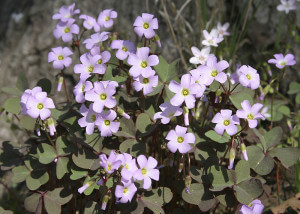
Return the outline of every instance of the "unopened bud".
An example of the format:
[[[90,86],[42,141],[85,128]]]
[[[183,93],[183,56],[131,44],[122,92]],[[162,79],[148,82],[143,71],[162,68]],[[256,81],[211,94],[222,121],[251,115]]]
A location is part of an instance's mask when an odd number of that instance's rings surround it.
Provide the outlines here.
[[[105,195],[102,202],[101,209],[104,210],[105,210],[108,202],[110,198],[109,195]]]
[[[242,157],[243,155],[244,160],[248,161],[248,157],[246,147],[244,143],[241,143],[240,146],[242,153]]]
[[[189,110],[185,105],[183,108],[184,120],[185,126],[189,126]]]
[[[293,128],[290,120],[287,120],[287,124],[290,131],[291,132],[292,132]]]
[[[98,186],[101,186],[104,182],[105,181],[101,178],[97,183]]]
[[[228,169],[232,169],[234,164],[235,154],[235,149],[233,148],[230,149],[229,158],[229,164]]]
[[[117,113],[126,118],[126,119],[130,119],[130,117],[127,113],[126,114],[122,108],[118,107],[117,109]]]
[[[217,89],[216,94],[217,96],[221,96],[222,92],[221,89]]]
[[[47,125],[51,136],[53,136],[56,131],[55,124],[54,125],[54,121],[51,117],[47,119]]]
[[[160,37],[156,34],[153,39],[154,39],[154,40],[158,46],[159,47],[161,47]]]
[[[181,173],[184,167],[184,165],[185,164],[181,163],[180,162],[178,172]]]
[[[58,81],[57,90],[57,91],[61,91],[62,86],[64,78],[61,76],[60,76]]]
[[[40,128],[39,124],[36,124],[35,127],[35,131],[36,129],[37,136],[41,136]]]
[[[89,182],[87,183],[78,189],[78,192],[81,194],[89,187],[91,186],[92,182]]]

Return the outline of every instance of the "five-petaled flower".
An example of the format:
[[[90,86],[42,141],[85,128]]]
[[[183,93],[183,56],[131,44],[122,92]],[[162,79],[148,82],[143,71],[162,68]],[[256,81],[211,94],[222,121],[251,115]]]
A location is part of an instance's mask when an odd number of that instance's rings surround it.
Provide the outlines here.
[[[261,202],[260,200],[256,199],[252,201],[249,205],[242,204],[241,203],[238,207],[239,214],[261,214],[263,212],[264,206]]]
[[[296,64],[296,62],[294,58],[294,55],[292,54],[287,54],[285,57],[281,52],[280,54],[276,54],[274,55],[275,59],[270,59],[269,58],[268,63],[273,64],[275,64],[277,68],[282,69],[286,66],[291,66]]]
[[[264,117],[260,112],[263,106],[261,103],[257,103],[252,106],[248,100],[244,100],[241,104],[243,110],[237,110],[236,115],[240,118],[246,119],[248,121],[250,129],[251,128],[255,128],[257,125],[258,124],[257,119],[264,119]]]
[[[260,83],[260,78],[259,74],[258,74],[256,69],[255,69],[250,66],[249,66],[244,65],[239,68],[239,75],[240,73],[239,80],[240,84],[244,86],[245,87],[251,88],[253,90],[257,89],[259,87]]]
[[[232,115],[232,112],[233,111],[225,109],[227,110],[221,110],[220,113],[217,113],[212,120],[212,123],[216,123],[215,129],[214,129],[219,135],[223,135],[225,129],[230,136],[231,136],[236,134],[238,130],[237,126],[235,126],[240,124],[239,119],[236,115]]]
[[[113,9],[105,9],[107,10],[103,10],[99,15],[97,21],[101,28],[102,27],[109,28],[113,26],[114,22],[113,23],[113,19],[117,18],[117,14],[118,15],[116,11],[113,11]]]
[[[55,47],[57,48],[52,48],[52,51],[48,53],[48,62],[52,62],[53,60],[53,66],[55,69],[59,69],[61,70],[68,67],[72,64],[72,58],[70,57],[68,57],[74,53],[67,47],[61,48],[63,47]]]
[[[57,25],[56,28],[53,32],[54,35],[57,39],[61,37],[64,42],[68,42],[72,41],[73,37],[73,34],[79,34],[79,26],[76,24],[74,24],[75,20],[73,19],[69,19],[65,22],[60,21]]]
[[[134,30],[139,37],[142,37],[143,35],[148,39],[149,39],[153,38],[156,34],[154,30],[157,30],[158,28],[158,23],[157,18],[153,18],[154,16],[154,15],[146,13],[143,13],[142,16],[138,16],[135,21],[133,25],[134,26]]]

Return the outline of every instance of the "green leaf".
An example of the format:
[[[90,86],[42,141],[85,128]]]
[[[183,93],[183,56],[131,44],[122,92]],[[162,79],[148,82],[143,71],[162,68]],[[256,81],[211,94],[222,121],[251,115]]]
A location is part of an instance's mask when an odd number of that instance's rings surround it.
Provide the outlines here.
[[[67,166],[69,161],[69,158],[67,157],[59,157],[57,161],[56,172],[57,178],[60,179],[66,174],[64,173],[68,173],[69,171]]]
[[[27,79],[24,73],[22,72],[21,71],[18,75],[18,77],[16,85],[17,89],[21,90],[19,91],[24,91],[29,88]]]
[[[39,80],[36,85],[41,87],[43,89],[41,90],[48,93],[46,94],[50,94],[51,93],[52,85],[51,81],[50,80],[46,78],[43,78]]]
[[[127,139],[120,144],[120,148],[119,148],[121,152],[125,152],[130,154],[135,157],[139,156],[137,155],[145,154],[146,152],[146,146],[144,142],[138,141],[134,139]]]
[[[27,116],[23,116],[20,120],[20,124],[22,128],[23,126],[23,128],[29,130],[33,130],[31,131],[35,130],[36,119],[32,118],[31,117],[26,115]]]
[[[261,184],[258,180],[254,179],[253,179],[249,181],[244,181],[238,184],[239,185],[234,185],[234,189],[236,193],[237,200],[242,204],[249,204],[255,199],[262,194],[263,190]]]
[[[254,133],[258,136],[263,147],[265,152],[269,149],[279,144],[281,140],[283,133],[281,127],[275,127],[268,132],[264,134],[264,135],[257,130],[258,129],[253,129]]]
[[[1,89],[3,92],[11,95],[20,96],[23,94],[23,91],[18,90],[20,89],[9,87],[2,87],[2,89]]]
[[[196,205],[200,204],[200,201],[201,203],[204,192],[204,188],[202,184],[198,183],[192,183],[189,189],[190,194],[186,192],[186,188],[183,189],[182,194],[182,199],[188,203]]]
[[[54,160],[57,156],[57,154],[54,148],[50,145],[46,143],[39,144],[37,152],[39,156],[39,162],[43,164],[48,164],[54,161]]]
[[[231,101],[237,109],[242,109],[241,104],[244,100],[248,100],[252,106],[253,104],[254,91],[248,88],[242,87],[244,86],[239,85],[233,92],[229,97]]]
[[[300,154],[300,150],[297,148],[290,147],[286,148],[276,148],[270,151],[269,154],[273,157],[277,157],[281,163],[284,167],[288,168],[293,165],[297,163],[297,159],[298,161]]]
[[[95,170],[99,168],[100,167],[99,162],[99,157],[91,151],[86,149],[81,149],[83,150],[78,151],[78,153],[72,155],[72,159],[75,164],[76,165],[81,168],[86,169]]]
[[[230,139],[229,137],[225,135],[223,136],[216,133],[215,131],[211,130],[207,132],[206,131],[205,136],[209,138],[215,142],[220,143],[225,143],[229,141]]]
[[[290,94],[296,94],[300,92],[300,83],[293,81],[295,82],[291,82],[289,86],[289,89],[287,93]]]
[[[121,118],[120,121],[120,128],[118,132],[113,135],[120,136],[130,138],[135,138],[135,129],[134,124],[132,120],[132,119],[127,120],[126,118]]]
[[[257,146],[250,146],[248,147],[247,148],[247,152],[249,159],[249,165],[254,171],[260,175],[265,175],[269,174],[272,170],[274,166],[274,161],[272,157],[270,157],[267,153],[266,155],[264,154],[262,149]]]
[[[296,103],[299,104],[300,104],[300,94],[297,94],[295,100]]]
[[[221,166],[212,166],[210,169],[209,173],[208,175],[212,185],[211,186],[210,190],[213,191],[220,191],[227,187],[231,187],[234,183],[233,180],[232,175],[229,170],[228,170]]]
[[[178,59],[174,61],[170,64],[168,64],[166,60],[161,56],[159,56],[159,64],[155,66],[154,67],[158,75],[163,82],[169,82],[169,81],[178,77],[178,72],[177,64],[179,60],[180,59]]]
[[[40,194],[34,193],[33,194],[25,198],[24,203],[24,207],[25,205],[26,210],[30,212],[41,213],[42,207],[42,198]]]
[[[4,107],[7,112],[14,114],[18,114],[21,110],[20,101],[21,99],[18,97],[14,97],[12,98],[8,98],[5,102]]]
[[[280,106],[277,110],[280,114],[281,113],[286,116],[290,116],[290,111],[289,107],[288,107],[284,105]]]
[[[144,203],[144,205],[147,207],[155,213],[164,213],[162,206],[170,202],[173,196],[173,195],[170,189],[166,187],[160,187],[156,189],[152,189],[151,191],[147,192],[145,192],[144,196],[139,199]]]
[[[30,174],[30,170],[24,165],[20,165],[22,166],[18,166],[12,169],[13,175],[12,182],[17,183],[19,183],[25,181],[26,177]]]
[[[72,194],[70,194],[63,190],[63,188],[57,188],[52,191],[49,191],[45,194],[44,199],[44,203],[47,213],[52,214],[56,214],[61,213],[61,206],[65,204],[71,200],[72,196]]]
[[[39,188],[42,185],[48,182],[49,178],[49,176],[47,172],[42,170],[32,171],[30,175],[26,177],[26,183],[27,187],[31,190],[35,190]]]
[[[244,160],[239,160],[235,168],[236,177],[236,181],[235,183],[237,184],[243,181],[245,181],[251,179],[250,173],[250,169],[249,164],[248,162]]]
[[[86,140],[84,141],[96,151],[100,153],[102,150],[104,146],[103,145],[103,138],[97,133],[92,133],[94,134],[90,135],[85,134],[85,138]]]
[[[101,207],[99,203],[94,201],[88,201],[90,202],[86,203],[84,211],[85,214],[100,214],[105,212],[102,209],[101,211]]]
[[[139,136],[140,137],[149,135],[156,127],[151,121],[150,117],[146,114],[145,113],[141,113],[137,118],[136,122],[137,136]]]
[[[71,168],[71,173],[72,173],[70,177],[71,180],[77,180],[81,178],[86,177],[88,175],[88,171],[83,170],[78,167],[77,167],[74,165],[72,165]]]
[[[59,136],[56,141],[56,146],[57,154],[61,156],[69,155],[72,151],[72,144],[68,141],[66,137],[62,136]]]

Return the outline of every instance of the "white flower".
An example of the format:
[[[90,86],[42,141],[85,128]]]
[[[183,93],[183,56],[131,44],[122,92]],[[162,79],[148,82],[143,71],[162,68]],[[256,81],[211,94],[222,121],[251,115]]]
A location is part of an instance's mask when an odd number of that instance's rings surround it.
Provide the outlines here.
[[[220,37],[227,36],[229,35],[229,31],[228,33],[227,31],[229,27],[229,23],[228,22],[223,25],[219,22],[218,21],[217,28],[218,32]]]
[[[212,30],[209,34],[208,31],[204,30],[203,29],[203,34],[205,38],[206,39],[202,41],[202,44],[206,46],[213,46],[217,47],[219,42],[220,43],[223,39],[223,37],[220,37],[217,29],[212,29]]]
[[[195,64],[199,64],[204,65],[206,63],[207,59],[210,55],[210,47],[206,47],[201,50],[201,51],[196,47],[193,46],[191,49],[192,52],[194,56],[189,59],[190,63]]]
[[[285,11],[286,14],[288,14],[290,10],[295,10],[296,8],[297,7],[293,4],[295,4],[295,0],[281,0],[281,4],[277,6],[277,10],[280,11]]]

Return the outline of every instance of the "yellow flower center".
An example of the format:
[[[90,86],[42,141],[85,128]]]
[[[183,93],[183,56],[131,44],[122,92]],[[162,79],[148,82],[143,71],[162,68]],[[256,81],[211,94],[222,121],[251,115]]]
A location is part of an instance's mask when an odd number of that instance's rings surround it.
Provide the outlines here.
[[[69,33],[70,32],[70,28],[68,27],[67,26],[64,30],[65,33]]]
[[[101,64],[102,63],[102,59],[99,59],[97,62],[97,64]]]
[[[142,80],[144,84],[148,84],[149,83],[149,79],[147,78],[143,78],[143,80]]]
[[[107,16],[105,19],[105,21],[109,21],[110,18]]]
[[[226,127],[227,126],[230,124],[230,121],[228,120],[224,120],[223,123]]]
[[[168,115],[169,118],[174,116],[175,113],[173,112]]]
[[[110,164],[108,164],[107,169],[109,171],[113,170],[112,169],[112,165]]]
[[[178,143],[183,143],[184,139],[183,137],[178,137],[177,140]]]
[[[126,194],[128,191],[128,187],[126,187],[123,189],[123,193]]]
[[[126,162],[124,166],[128,171],[129,167],[127,163]]]
[[[85,85],[82,85],[81,91],[83,92],[85,88]]]
[[[63,60],[65,58],[61,55],[59,55],[58,58],[58,60]]]
[[[148,174],[147,173],[147,169],[143,168],[142,171],[142,175]]]
[[[89,66],[88,68],[88,72],[91,72],[89,73],[93,72],[94,68],[93,66]]]
[[[280,60],[279,65],[283,66],[286,65],[286,61],[281,61]]]
[[[247,115],[247,117],[249,120],[253,120],[254,118],[253,113],[252,115],[251,113]]]
[[[211,75],[212,77],[216,77],[218,75],[218,71],[216,70],[212,70]]]
[[[208,43],[212,45],[213,43],[214,45],[214,41],[211,39],[207,41],[209,42]]]
[[[143,25],[144,30],[145,29],[148,29],[150,25],[148,24],[150,23],[145,22]]]
[[[92,114],[91,117],[92,122],[95,122],[96,118],[96,115]]]
[[[105,93],[101,93],[103,94],[100,94],[100,99],[102,100],[106,100],[107,96]]]
[[[44,107],[43,103],[38,103],[37,108],[40,110],[44,108]]]
[[[146,68],[148,65],[147,61],[142,61],[140,65],[142,68]]]
[[[252,79],[250,74],[247,74],[246,76],[250,81]]]
[[[189,90],[187,89],[182,89],[182,95],[184,96],[188,96],[189,94]]]
[[[128,50],[128,48],[124,46],[123,45],[122,50],[125,52],[129,51]]]
[[[105,120],[104,123],[107,127],[108,126],[110,125],[110,120]]]

